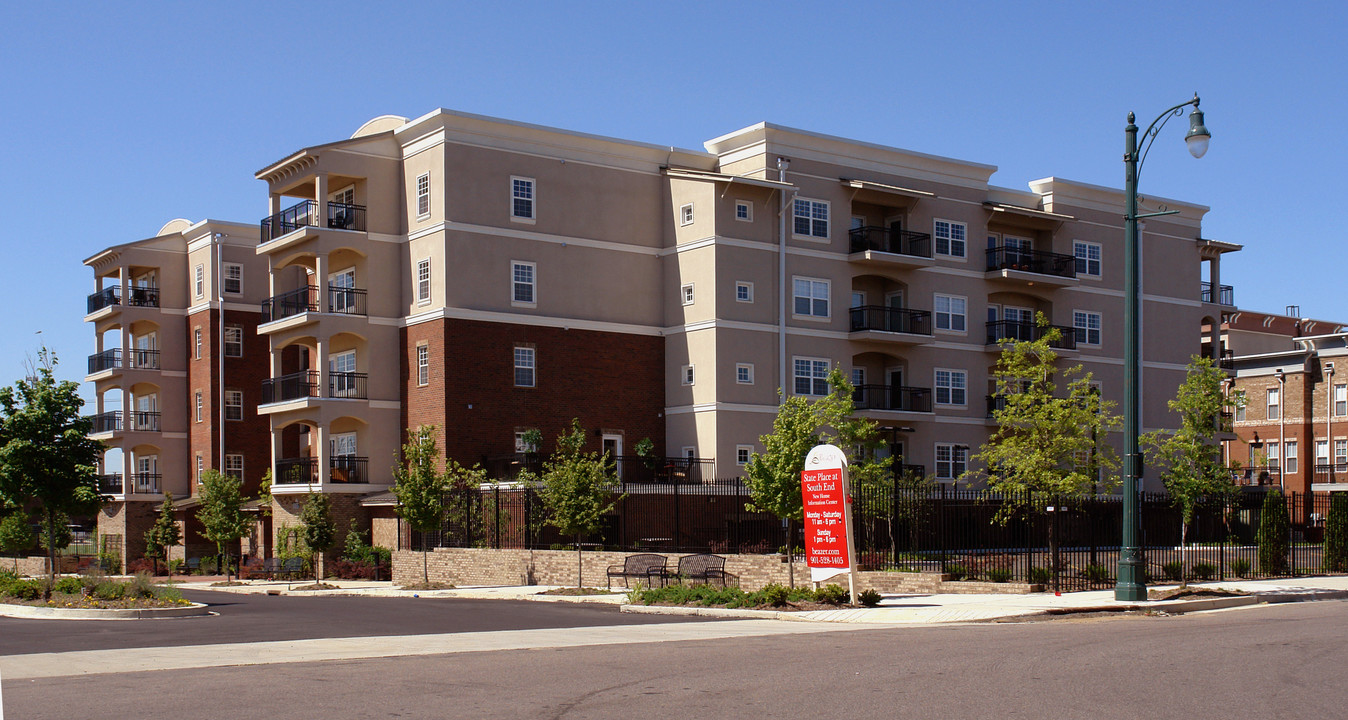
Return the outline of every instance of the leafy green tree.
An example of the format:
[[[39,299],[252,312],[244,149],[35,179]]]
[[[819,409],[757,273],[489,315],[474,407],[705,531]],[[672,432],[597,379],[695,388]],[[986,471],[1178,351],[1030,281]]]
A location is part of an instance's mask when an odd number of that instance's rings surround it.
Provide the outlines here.
[[[0,390],[0,508],[34,508],[46,528],[50,586],[55,583],[57,519],[75,515],[83,516],[96,513],[102,502],[96,472],[103,444],[88,437],[92,427],[91,421],[80,414],[84,404],[76,382],[55,380],[54,370],[58,363],[56,355],[43,348],[28,377]]]
[[[549,522],[565,535],[574,536],[577,552],[578,588],[583,586],[583,558],[581,554],[581,537],[586,534],[592,534],[601,529],[604,515],[612,511],[620,498],[615,497],[614,486],[616,482],[610,465],[603,456],[593,452],[584,452],[585,434],[577,419],[573,419],[570,432],[557,436],[557,452],[543,464],[541,497],[548,510]]]
[[[1256,534],[1260,571],[1267,575],[1277,575],[1286,574],[1288,567],[1288,554],[1290,538],[1290,521],[1286,503],[1280,491],[1276,489],[1271,489],[1266,493],[1261,512],[1259,526]]]
[[[175,510],[171,493],[165,492],[165,500],[161,503],[160,511],[155,523],[145,532],[146,554],[152,558],[163,558],[168,565],[169,549],[181,543],[181,533],[174,517]]]
[[[853,387],[840,370],[835,367],[828,375],[829,394],[814,401],[795,395],[784,398],[774,419],[772,433],[759,437],[764,453],[753,452],[746,467],[745,483],[752,498],[746,509],[752,512],[767,512],[787,521],[787,546],[790,584],[794,587],[794,542],[796,525],[803,520],[803,502],[800,481],[806,457],[812,448],[820,444],[835,444],[848,456],[850,478],[854,486],[864,489],[861,494],[869,495],[888,478],[893,459],[876,457],[875,450],[880,443],[878,426],[871,420],[854,416]]]
[[[1328,572],[1348,572],[1348,493],[1332,493],[1329,511],[1326,518],[1323,569]],[[0,524],[0,536],[4,527]]]
[[[1151,463],[1158,469],[1171,501],[1181,512],[1181,566],[1187,568],[1187,532],[1201,503],[1205,502],[1225,504],[1238,489],[1224,464],[1217,432],[1224,422],[1222,414],[1229,402],[1223,392],[1224,374],[1209,358],[1194,356],[1188,366],[1185,380],[1179,387],[1175,398],[1168,402],[1169,409],[1180,416],[1180,427],[1173,431],[1155,431],[1142,436],[1141,442]],[[1187,572],[1180,583],[1187,586]]]
[[[306,498],[299,518],[301,522],[304,542],[314,555],[315,581],[321,581],[324,575],[321,565],[322,553],[332,547],[336,540],[336,526],[331,514],[331,503],[327,495],[310,492]]]
[[[1050,327],[1042,312],[1036,321],[1045,330],[1038,341],[1005,340],[994,373],[995,393],[1003,402],[992,414],[998,426],[972,459],[983,467],[966,471],[963,480],[985,480],[988,489],[1002,495],[1003,501],[995,520],[1003,524],[1022,510],[1041,511],[1052,501],[1078,499],[1103,489],[1099,474],[1117,467],[1116,455],[1102,442],[1107,431],[1118,424],[1112,402],[1104,401],[1092,386],[1092,376],[1079,365],[1060,371],[1057,365],[1058,356],[1051,345],[1061,339],[1060,331]]]
[[[448,514],[445,499],[449,491],[449,484],[445,475],[436,469],[438,454],[436,443],[436,430],[434,426],[423,425],[409,431],[407,443],[402,446],[402,459],[393,469],[395,480],[392,490],[398,500],[397,515],[415,531],[426,533],[441,529]],[[423,541],[423,582],[428,584],[428,549]]]
[[[17,510],[0,519],[0,551],[15,554],[15,573],[18,569],[18,554],[28,550],[34,546],[36,539],[31,529],[27,514]]]
[[[199,505],[196,516],[203,526],[203,536],[216,545],[218,554],[224,559],[227,576],[229,571],[231,555],[227,549],[250,532],[254,521],[242,508],[244,497],[241,490],[242,480],[208,468],[202,475],[198,497]]]

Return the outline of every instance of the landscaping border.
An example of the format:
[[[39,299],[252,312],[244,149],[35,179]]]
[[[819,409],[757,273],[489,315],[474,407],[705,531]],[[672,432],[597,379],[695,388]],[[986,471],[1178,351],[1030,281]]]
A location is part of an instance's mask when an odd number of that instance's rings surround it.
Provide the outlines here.
[[[0,603],[0,616],[28,619],[96,620],[163,619],[211,615],[208,605],[201,603],[191,603],[190,605],[164,608],[123,608],[105,609],[83,608],[66,608]]]

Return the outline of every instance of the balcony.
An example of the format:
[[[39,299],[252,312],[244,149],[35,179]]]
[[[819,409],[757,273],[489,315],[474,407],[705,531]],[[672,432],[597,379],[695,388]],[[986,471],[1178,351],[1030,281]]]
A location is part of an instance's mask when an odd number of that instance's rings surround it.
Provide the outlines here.
[[[1042,327],[1033,322],[1027,321],[1000,320],[987,322],[986,344],[996,349],[1003,340],[1030,342],[1040,339],[1051,329],[1057,329],[1061,335],[1058,339],[1050,342],[1050,347],[1061,350],[1076,350],[1076,329],[1071,327],[1051,325]]]
[[[367,374],[351,372],[330,372],[327,397],[333,398],[356,399],[368,399],[367,382]]]
[[[884,385],[859,385],[854,389],[853,396],[854,407],[858,410],[876,410],[918,412],[927,413],[932,412],[931,390],[927,388]]]
[[[1000,246],[986,250],[987,260],[985,278],[1024,281],[1028,283],[1039,282],[1051,285],[1070,285],[1076,283],[1076,258],[1072,255],[1026,249],[1012,246]]]
[[[268,299],[261,303],[261,323],[267,323],[309,312],[317,312],[319,308],[318,303],[318,287],[310,285],[305,287],[283,293]]]
[[[323,227],[332,229],[362,231],[366,229],[366,206],[343,203],[329,202],[327,206],[327,218],[320,226],[318,204],[315,200],[305,200],[261,221],[260,243],[264,244],[270,241],[305,227]]]
[[[850,253],[876,252],[914,257],[924,259],[932,259],[932,247],[930,234],[910,231],[894,230],[872,226],[851,229],[849,233]]]
[[[274,482],[278,485],[315,484],[319,483],[318,462],[317,458],[293,458],[276,460],[276,478]]]
[[[994,418],[996,412],[1005,409],[1007,399],[1005,395],[988,395],[986,398],[986,417],[990,419]]]
[[[160,432],[160,425],[161,413],[148,411],[133,411],[130,415],[131,426],[128,428],[133,431],[144,432]]]
[[[931,312],[920,310],[893,308],[882,306],[861,306],[849,309],[849,329],[855,339],[893,340],[903,342],[926,342],[932,338]],[[917,338],[905,338],[901,335],[922,336]]]
[[[262,386],[262,401],[263,405],[319,396],[319,372],[311,370],[302,371],[264,380]]]
[[[1234,483],[1239,486],[1263,487],[1280,486],[1280,469],[1276,467],[1262,467],[1228,468]]]
[[[138,494],[159,494],[162,475],[157,473],[134,473],[132,476],[133,484],[131,491]]]
[[[96,373],[111,369],[116,369],[122,366],[121,348],[114,348],[92,355],[88,357],[88,374],[92,375]]]
[[[87,307],[87,313],[91,314],[107,307],[125,304],[132,307],[160,307],[160,296],[158,288],[150,287],[133,287],[129,289],[130,296],[124,304],[122,300],[120,286],[113,286],[88,296]]]
[[[92,426],[92,434],[102,434],[122,431],[123,419],[121,411],[109,411],[91,416]]]
[[[1235,306],[1233,286],[1227,285],[1219,285],[1217,289],[1218,291],[1214,300],[1213,283],[1206,281],[1202,281],[1200,291],[1201,301],[1205,303],[1211,303],[1216,302],[1223,306]]]
[[[367,316],[366,304],[367,290],[347,287],[328,286],[328,313],[363,316]]]
[[[1348,482],[1348,461],[1342,461],[1334,463],[1325,463],[1317,462],[1314,467],[1315,476],[1315,482],[1320,483],[1337,483],[1337,480],[1341,478]]]
[[[356,456],[334,456],[329,459],[329,466],[330,470],[329,479],[331,483],[340,483],[361,484],[369,482],[368,469],[368,458]]]
[[[120,495],[124,493],[123,477],[121,473],[98,474],[99,491],[101,494]]]

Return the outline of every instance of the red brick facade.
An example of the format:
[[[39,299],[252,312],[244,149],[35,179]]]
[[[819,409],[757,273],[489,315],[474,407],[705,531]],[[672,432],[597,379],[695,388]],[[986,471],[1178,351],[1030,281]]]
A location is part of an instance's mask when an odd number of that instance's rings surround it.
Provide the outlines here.
[[[227,310],[225,316],[226,325],[239,325],[242,331],[243,352],[241,357],[224,358],[225,390],[240,390],[243,395],[242,421],[225,421],[225,454],[244,454],[244,494],[251,497],[257,494],[263,476],[270,467],[271,454],[269,421],[257,414],[262,385],[270,371],[268,338],[256,334],[259,313]],[[201,454],[204,468],[222,470],[219,451],[220,394],[218,346],[223,350],[218,311],[210,310],[190,315],[187,322],[188,372],[187,413],[190,444],[187,469],[192,475],[195,495],[196,456]],[[196,354],[195,334],[199,328],[202,338],[200,358]],[[197,422],[196,397],[199,391],[202,398],[201,421]]]

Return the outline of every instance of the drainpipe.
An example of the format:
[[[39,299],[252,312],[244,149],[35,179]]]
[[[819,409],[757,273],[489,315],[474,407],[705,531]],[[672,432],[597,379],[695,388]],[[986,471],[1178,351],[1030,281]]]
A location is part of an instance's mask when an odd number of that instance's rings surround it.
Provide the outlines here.
[[[1326,458],[1329,465],[1328,471],[1330,483],[1335,481],[1335,464],[1333,450],[1332,419],[1334,410],[1333,395],[1333,388],[1334,362],[1327,362],[1324,366],[1326,377],[1326,406],[1327,410],[1326,421]]]
[[[223,233],[216,232],[212,238],[216,257],[215,280],[219,312],[218,327],[218,365],[219,375],[217,391],[218,408],[217,412],[218,422],[219,449],[215,467],[218,472],[224,473],[225,407],[225,319],[224,312],[225,308],[223,286]]]
[[[1285,420],[1287,401],[1285,393],[1285,372],[1280,368],[1275,371],[1275,376],[1279,384],[1279,462],[1279,476],[1280,486],[1285,496],[1285,481],[1286,465],[1285,461],[1287,452],[1285,436]]]
[[[778,332],[779,378],[782,393],[779,397],[779,403],[784,401],[787,375],[786,336],[786,310],[790,297],[787,285],[786,259],[787,247],[787,211],[790,200],[787,196],[785,188],[780,188],[779,217],[779,253],[778,257],[779,283]],[[790,163],[789,158],[777,157],[776,164],[780,182],[786,183],[786,172]]]

